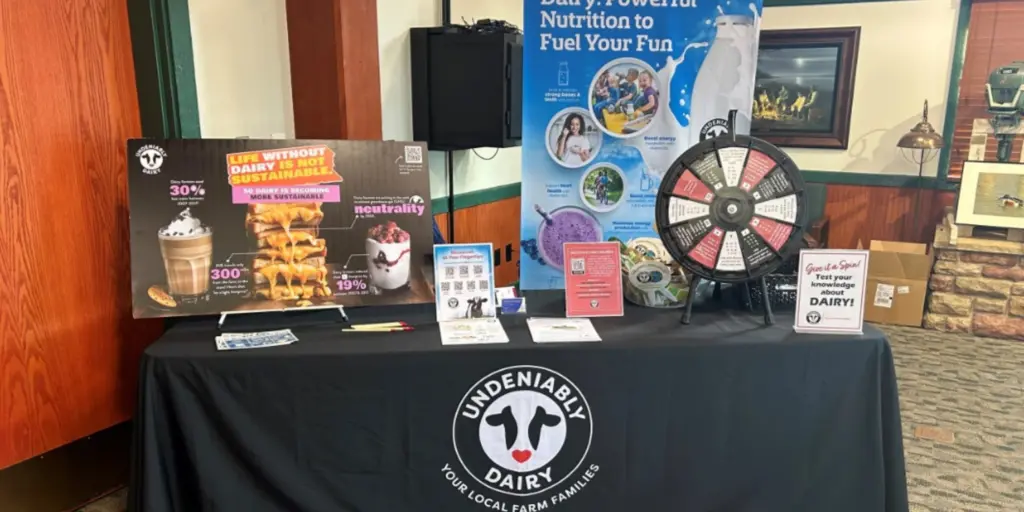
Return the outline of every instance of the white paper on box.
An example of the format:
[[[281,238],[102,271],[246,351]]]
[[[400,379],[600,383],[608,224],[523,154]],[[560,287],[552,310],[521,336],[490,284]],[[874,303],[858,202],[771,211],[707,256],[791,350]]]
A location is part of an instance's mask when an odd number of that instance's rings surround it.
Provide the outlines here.
[[[797,302],[794,330],[801,333],[860,334],[863,330],[868,259],[869,252],[861,250],[803,250],[800,254],[798,275]]]
[[[875,307],[892,308],[895,289],[896,288],[892,285],[880,283],[877,286],[873,303]]]

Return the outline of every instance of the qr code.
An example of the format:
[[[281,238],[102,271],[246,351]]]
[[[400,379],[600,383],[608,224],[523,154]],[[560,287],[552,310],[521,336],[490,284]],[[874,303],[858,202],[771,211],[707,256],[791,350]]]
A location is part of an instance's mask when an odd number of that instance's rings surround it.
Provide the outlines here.
[[[468,281],[467,284],[467,291],[468,291],[472,292],[476,290],[476,281]]]
[[[480,280],[479,283],[479,289],[482,291],[487,291],[489,288],[489,284],[488,280]]]
[[[478,276],[482,274],[483,272],[483,265],[474,265],[473,269],[474,275]]]
[[[582,258],[575,258],[571,260],[571,274],[581,274],[585,273],[585,260]]]
[[[442,282],[441,285],[441,292],[446,293],[450,291],[450,287],[451,287],[449,282]]]
[[[451,279],[449,278],[454,278],[455,274],[455,268],[453,267],[446,267],[445,270],[445,277]]]
[[[468,277],[469,275],[469,266],[465,265],[461,265],[463,266],[459,266],[459,276],[463,278]]]
[[[462,292],[464,283],[461,281],[455,281],[454,284],[454,290],[457,292]]]
[[[419,146],[405,146],[404,150],[405,154],[405,162],[412,164],[422,164],[422,148]]]

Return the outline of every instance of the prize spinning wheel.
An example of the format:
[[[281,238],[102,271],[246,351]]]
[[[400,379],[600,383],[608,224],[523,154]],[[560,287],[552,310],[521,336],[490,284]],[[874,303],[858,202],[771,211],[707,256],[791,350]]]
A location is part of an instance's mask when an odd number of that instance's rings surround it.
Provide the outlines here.
[[[775,270],[799,250],[806,218],[804,183],[796,165],[778,148],[762,140],[747,136],[727,134],[698,143],[677,159],[664,175],[656,202],[656,224],[661,238],[672,257],[695,276],[720,283],[742,283],[762,278]]]

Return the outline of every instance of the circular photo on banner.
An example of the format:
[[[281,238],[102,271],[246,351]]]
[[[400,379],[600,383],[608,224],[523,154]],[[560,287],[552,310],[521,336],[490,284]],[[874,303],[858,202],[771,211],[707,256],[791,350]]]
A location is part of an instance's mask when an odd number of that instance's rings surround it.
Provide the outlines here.
[[[546,133],[546,144],[548,152],[552,159],[561,165],[570,168],[580,168],[592,162],[600,150],[602,143],[602,135],[600,131],[586,109],[578,107],[572,107],[563,110],[556,114],[549,123]]]
[[[662,88],[657,74],[652,67],[645,62],[634,58],[621,58],[611,61],[600,69],[594,78],[589,91],[589,102],[591,113],[595,122],[605,133],[618,138],[628,138],[637,136],[648,130],[660,108],[660,92]]]
[[[580,179],[579,190],[580,198],[589,209],[596,212],[608,212],[617,208],[625,199],[626,180],[623,171],[618,167],[609,163],[598,163],[587,170]]]
[[[538,255],[549,267],[559,271],[564,271],[564,261],[563,244],[571,242],[598,242],[603,240],[603,232],[601,223],[592,213],[580,207],[565,205],[548,212],[538,211],[546,220],[538,225],[537,245]]]

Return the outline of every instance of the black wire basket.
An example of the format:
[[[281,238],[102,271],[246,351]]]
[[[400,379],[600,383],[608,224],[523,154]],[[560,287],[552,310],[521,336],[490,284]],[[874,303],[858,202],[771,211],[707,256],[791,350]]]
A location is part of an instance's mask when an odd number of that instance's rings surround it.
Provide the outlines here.
[[[768,293],[768,299],[772,309],[777,311],[790,310],[794,310],[796,302],[797,279],[796,275],[770,274],[764,277]],[[762,308],[764,303],[764,298],[760,286],[747,284],[750,290],[751,306],[755,309]]]

